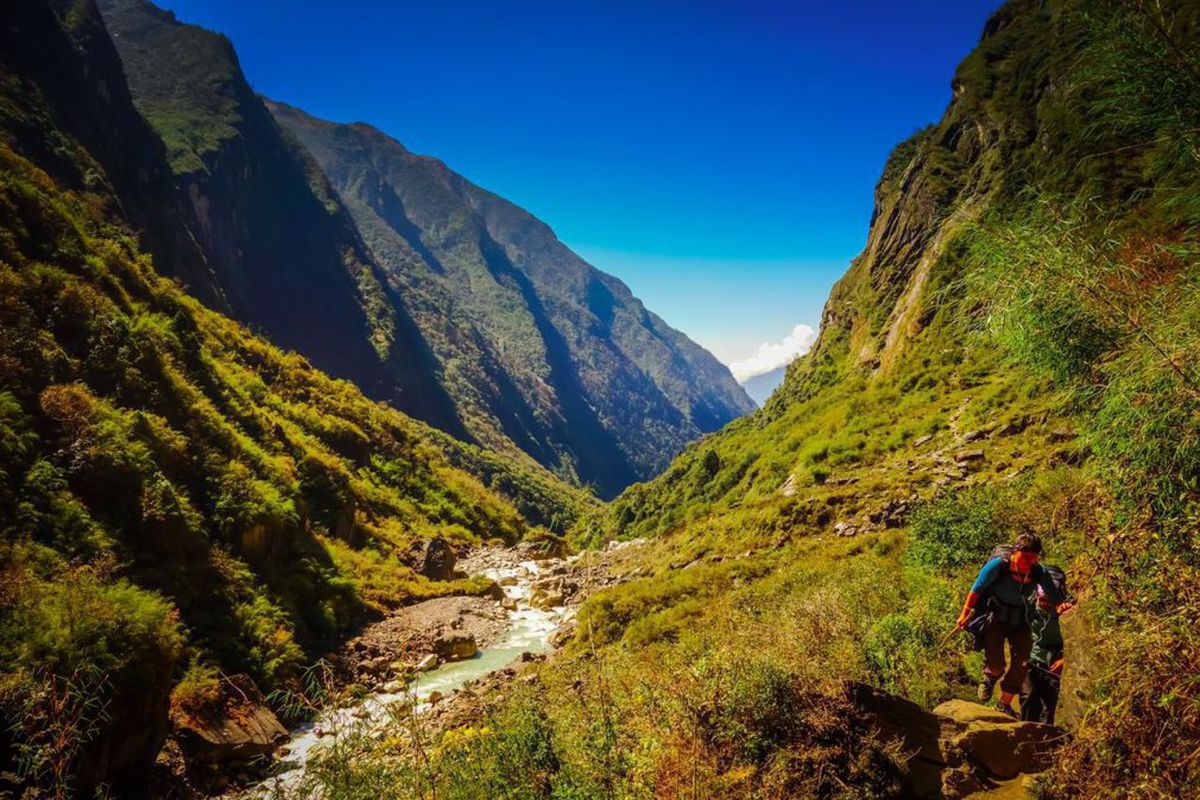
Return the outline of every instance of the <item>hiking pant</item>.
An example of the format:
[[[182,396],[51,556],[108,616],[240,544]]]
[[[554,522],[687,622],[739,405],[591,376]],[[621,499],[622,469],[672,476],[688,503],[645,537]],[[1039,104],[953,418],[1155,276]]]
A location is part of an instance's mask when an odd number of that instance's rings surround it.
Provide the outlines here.
[[[1053,724],[1059,695],[1060,679],[1039,665],[1030,664],[1021,694],[1021,716],[1023,720]]]
[[[1027,672],[1028,662],[1032,648],[1032,635],[1028,626],[1010,627],[994,621],[984,630],[983,637],[985,664],[984,671],[986,675],[994,680],[1000,679],[1001,691],[1015,695],[1021,692]],[[1010,651],[1006,669],[1005,648],[1007,641]]]

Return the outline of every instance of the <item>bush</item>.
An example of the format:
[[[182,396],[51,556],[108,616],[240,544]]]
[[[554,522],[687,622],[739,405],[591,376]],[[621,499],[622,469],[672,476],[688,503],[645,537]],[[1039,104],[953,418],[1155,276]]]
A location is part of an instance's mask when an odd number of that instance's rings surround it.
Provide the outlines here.
[[[1006,532],[996,506],[1000,498],[997,490],[990,487],[972,487],[919,505],[914,511],[909,522],[909,543],[906,558],[910,563],[933,569],[951,569],[971,564],[982,564],[990,555],[995,546],[1006,540]]]

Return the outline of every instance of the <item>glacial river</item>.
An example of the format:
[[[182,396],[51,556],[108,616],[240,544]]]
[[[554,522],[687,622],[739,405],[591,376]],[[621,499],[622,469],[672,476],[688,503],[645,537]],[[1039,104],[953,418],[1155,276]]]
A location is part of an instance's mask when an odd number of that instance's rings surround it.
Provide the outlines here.
[[[524,561],[517,566],[484,570],[482,574],[501,584],[506,596],[516,601],[516,609],[509,611],[506,630],[498,640],[469,659],[443,664],[438,668],[416,675],[403,692],[371,694],[353,705],[329,711],[293,730],[291,739],[284,745],[286,755],[280,759],[279,766],[284,772],[260,785],[265,789],[294,785],[300,780],[310,759],[324,747],[350,732],[373,731],[381,729],[390,722],[389,706],[398,703],[406,705],[415,701],[417,714],[430,709],[429,698],[436,692],[445,696],[466,684],[514,662],[524,653],[538,653],[548,650],[550,636],[564,620],[566,608],[538,609],[530,605],[533,584],[542,569],[536,561]]]

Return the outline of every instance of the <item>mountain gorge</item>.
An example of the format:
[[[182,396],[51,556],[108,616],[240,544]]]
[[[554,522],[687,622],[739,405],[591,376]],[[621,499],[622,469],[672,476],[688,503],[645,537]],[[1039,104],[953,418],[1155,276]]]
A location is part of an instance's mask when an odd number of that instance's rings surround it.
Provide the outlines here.
[[[533,216],[364,123],[332,123],[254,93],[229,42],[140,0],[13,0],[0,20],[0,793],[199,796],[242,791],[273,767],[268,758],[196,783],[178,720],[237,695],[214,729],[264,717],[296,724],[329,707],[366,717],[364,697],[378,691],[397,700],[381,720],[343,737],[319,728],[307,768],[269,791],[280,797],[601,798],[1186,798],[1200,793],[1200,525],[1200,9],[1188,1],[1008,0],[951,78],[952,98],[941,119],[896,145],[877,181],[867,244],[829,295],[817,340],[757,411],[727,369],[644,307],[621,282],[583,262]],[[983,661],[953,623],[983,559],[1020,533],[1037,533],[1079,605],[1061,616],[1066,651],[1058,729],[973,706]],[[548,657],[533,653],[442,698],[365,685],[362,670],[321,683],[340,658],[405,681],[437,653],[401,665],[370,636],[426,602],[476,603],[497,619],[530,611],[503,590],[519,579],[559,621]],[[502,578],[455,570],[454,553],[510,564]],[[444,632],[462,644],[461,615]]]
[[[514,205],[466,181],[436,160],[411,154],[401,144],[367,125],[338,125],[318,120],[284,104],[270,103],[277,120],[313,153],[411,306],[423,309],[417,317],[452,379],[454,396],[467,398],[468,415],[495,429],[484,434],[489,442],[507,436],[544,463],[558,464],[597,484],[602,494],[662,470],[665,454],[751,410],[749,401],[722,364],[643,307],[621,282],[594,269],[563,245],[546,225]]]
[[[525,453],[570,481],[594,486],[604,497],[653,474],[689,441],[750,410],[751,403],[718,361],[642,307],[623,284],[585,264],[535,218],[366,126],[334,126],[279,104],[266,104],[251,91],[227,39],[178,21],[143,0],[105,0],[100,6],[122,59],[135,104],[166,143],[171,170],[189,209],[187,223],[215,280],[205,286],[176,271],[197,293],[333,374],[350,378],[370,394],[458,436],[492,448]]]

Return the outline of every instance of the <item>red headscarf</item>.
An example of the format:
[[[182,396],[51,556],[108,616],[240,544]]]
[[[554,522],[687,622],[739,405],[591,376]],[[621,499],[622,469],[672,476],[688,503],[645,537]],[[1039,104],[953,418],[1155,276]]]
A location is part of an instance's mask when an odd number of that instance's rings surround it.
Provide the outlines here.
[[[1039,558],[1037,553],[1030,551],[1021,551],[1019,550],[1012,553],[1009,562],[1010,571],[1021,583],[1029,583],[1032,579],[1032,568]]]

